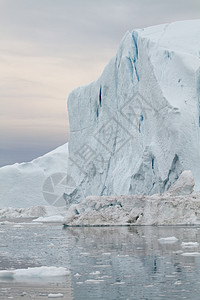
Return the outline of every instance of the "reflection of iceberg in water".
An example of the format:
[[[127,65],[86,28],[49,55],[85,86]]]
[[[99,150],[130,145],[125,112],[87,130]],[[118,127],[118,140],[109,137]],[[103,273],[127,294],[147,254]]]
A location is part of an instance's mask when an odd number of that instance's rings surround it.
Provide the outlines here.
[[[183,297],[188,293],[194,296],[193,299],[198,299],[198,295],[200,290],[196,276],[200,261],[198,257],[185,257],[181,255],[183,252],[181,245],[181,241],[197,241],[199,230],[194,228],[152,227],[145,227],[123,228],[119,227],[97,228],[66,228],[65,233],[70,235],[69,256],[71,264],[72,277],[72,286],[74,299],[152,299],[158,299],[159,295],[163,295],[161,299],[173,299]],[[172,243],[159,244],[158,238],[177,236],[178,242]]]

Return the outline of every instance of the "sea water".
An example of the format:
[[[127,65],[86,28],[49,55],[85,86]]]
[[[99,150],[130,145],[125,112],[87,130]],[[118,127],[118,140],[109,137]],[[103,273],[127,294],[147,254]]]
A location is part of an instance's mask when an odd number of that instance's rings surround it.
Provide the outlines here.
[[[0,299],[16,298],[23,295],[24,299],[30,299],[30,295],[35,299],[48,299],[49,292],[62,293],[64,299],[89,300],[104,299],[108,300],[125,299],[143,299],[147,300],[166,299],[191,299],[196,300],[200,298],[200,227],[192,226],[143,226],[121,227],[64,227],[60,224],[39,224],[25,221],[18,223],[6,223],[0,226],[0,270],[45,266],[65,267],[70,271],[70,275],[60,278],[35,278],[18,282],[17,280],[1,279],[0,286]]]

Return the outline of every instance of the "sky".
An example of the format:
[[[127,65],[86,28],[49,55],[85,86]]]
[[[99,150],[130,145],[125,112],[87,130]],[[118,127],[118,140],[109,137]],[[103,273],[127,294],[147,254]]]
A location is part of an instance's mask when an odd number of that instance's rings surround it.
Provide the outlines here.
[[[200,18],[200,0],[81,0],[0,0],[0,166],[31,160],[67,142],[69,135],[69,128],[66,103],[69,93],[75,88],[90,83],[98,78],[109,61],[115,54],[121,39],[128,30],[181,20]]]

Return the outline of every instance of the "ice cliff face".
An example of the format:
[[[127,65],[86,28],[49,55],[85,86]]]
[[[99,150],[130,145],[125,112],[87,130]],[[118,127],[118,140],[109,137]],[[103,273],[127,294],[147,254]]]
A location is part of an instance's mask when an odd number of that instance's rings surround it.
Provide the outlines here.
[[[200,116],[200,20],[193,20],[151,27],[127,32],[121,43],[116,56],[109,62],[100,78],[88,86],[76,88],[70,95],[68,101],[68,107],[70,123],[70,133],[68,171],[76,183],[76,187],[71,194],[66,194],[66,200],[70,202],[79,202],[88,195],[96,195],[151,194],[165,192],[177,179],[183,170],[192,170],[196,185],[196,189],[200,189],[200,140],[199,136]]]

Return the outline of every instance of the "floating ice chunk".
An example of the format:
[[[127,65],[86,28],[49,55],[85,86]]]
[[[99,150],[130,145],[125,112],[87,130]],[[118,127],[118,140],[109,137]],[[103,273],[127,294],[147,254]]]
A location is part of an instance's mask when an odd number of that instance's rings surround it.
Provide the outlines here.
[[[182,242],[181,245],[181,247],[185,248],[189,248],[198,247],[199,245],[199,243],[197,242]]]
[[[182,250],[178,250],[176,251],[171,252],[175,254],[180,254],[184,252]]]
[[[9,280],[23,278],[35,278],[50,277],[65,276],[70,274],[70,273],[66,268],[62,267],[49,267],[43,266],[41,267],[29,268],[25,269],[5,270],[0,270],[0,279],[5,279]]]
[[[158,239],[158,242],[162,244],[172,244],[177,242],[179,240],[175,237],[174,236],[170,237],[162,238]]]
[[[200,252],[189,252],[187,253],[183,253],[180,255],[185,256],[189,256],[187,257],[191,256],[195,256],[193,257],[200,256]]]
[[[85,283],[90,284],[90,283],[94,284],[98,284],[102,282],[103,282],[105,281],[101,279],[97,280],[93,279],[89,279],[85,281]]]
[[[81,278],[79,277],[83,276],[78,273],[77,273],[73,276],[76,278]]]
[[[99,271],[95,271],[95,272],[88,273],[91,275],[100,275],[100,272]]]
[[[64,295],[60,293],[56,294],[51,294],[53,293],[49,294],[48,293],[48,298],[62,298]]]
[[[179,280],[175,282],[174,285],[181,285],[183,283]]]
[[[114,283],[110,285],[122,285],[127,283],[124,282],[116,282]]]

